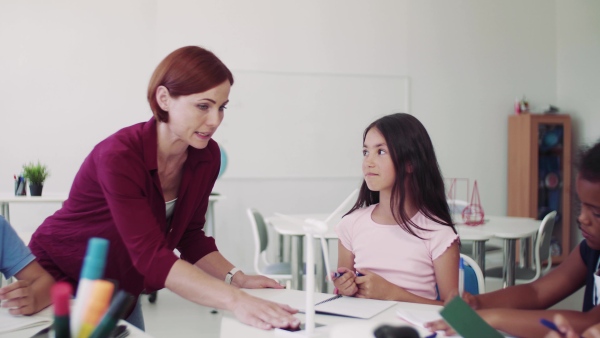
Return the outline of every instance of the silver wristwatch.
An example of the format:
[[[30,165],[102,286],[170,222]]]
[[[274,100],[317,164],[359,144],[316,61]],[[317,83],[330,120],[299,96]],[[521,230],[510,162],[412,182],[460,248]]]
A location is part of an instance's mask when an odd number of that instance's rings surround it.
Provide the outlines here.
[[[234,267],[228,272],[225,278],[225,283],[230,285],[232,281],[233,277],[237,272],[241,271],[241,269]]]

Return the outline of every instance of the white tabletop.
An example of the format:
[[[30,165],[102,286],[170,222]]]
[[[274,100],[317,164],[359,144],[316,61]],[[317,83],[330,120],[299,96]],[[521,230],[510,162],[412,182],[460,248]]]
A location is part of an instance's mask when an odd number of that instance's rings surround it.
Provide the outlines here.
[[[289,221],[282,217],[278,216],[267,217],[266,222],[271,224],[277,232],[283,235],[294,236],[304,236],[305,232],[302,227],[295,223]],[[330,214],[299,214],[297,215],[289,215],[300,220],[310,219],[325,220]],[[330,239],[339,238],[331,225],[323,236],[325,238]]]
[[[420,327],[416,327],[401,319],[396,312],[400,309],[434,312],[438,311],[443,307],[439,306],[412,303],[398,302],[398,304],[367,320],[340,316],[317,314],[315,316],[315,323],[325,324],[325,326],[315,331],[320,333],[319,337],[373,337],[373,331],[379,326],[385,324],[399,326],[413,326],[423,337],[431,333],[427,330]],[[221,325],[221,337],[250,337],[248,338],[295,336],[299,337],[301,335],[272,330],[267,331],[255,328],[241,323],[229,312],[224,312]],[[295,315],[304,323],[305,319],[305,314],[299,313]],[[346,336],[345,332],[352,332],[352,336]],[[243,290],[249,293],[253,295],[253,290]],[[445,337],[442,333],[436,337]],[[265,294],[260,291],[261,297]],[[293,293],[296,290],[288,290]]]
[[[3,334],[0,334],[0,338],[27,338],[31,337],[43,329],[49,326],[49,324],[44,324],[22,330],[14,331]],[[126,325],[130,334],[126,337],[137,338],[151,338],[151,336],[144,332],[140,330],[136,327],[121,319],[118,323],[120,325]],[[50,306],[45,309],[34,315],[31,317],[36,317],[53,318],[52,306]]]
[[[505,239],[517,239],[532,236],[539,228],[541,221],[530,218],[521,217],[499,216],[485,216],[485,224],[474,226],[459,224],[455,226],[462,240],[488,240],[494,237]],[[305,233],[302,227],[279,216],[267,217],[266,221],[272,225],[277,232],[283,235],[297,236],[301,236]],[[329,214],[298,214],[294,215],[290,215],[301,220],[309,218],[324,220]],[[328,238],[337,238],[337,235],[331,226],[323,237]]]
[[[0,203],[9,203],[20,202],[24,203],[43,202],[57,202],[61,203],[68,199],[68,193],[59,193],[55,194],[51,193],[45,194],[41,196],[16,196],[13,194],[2,193],[0,196]],[[209,201],[219,201],[225,199],[226,197],[222,195],[215,195],[211,194],[209,197]]]
[[[22,203],[26,203],[49,202],[55,202],[62,203],[68,198],[68,194],[64,193],[60,193],[54,194],[50,193],[39,196],[16,196],[13,194],[8,194],[0,194],[0,203],[16,203],[14,202]]]
[[[541,221],[532,218],[503,216],[485,216],[485,223],[481,225],[472,226],[461,224],[456,225],[457,230],[462,239],[469,240],[477,240],[486,236],[495,237],[505,239],[516,239],[529,237],[536,233],[540,227]]]

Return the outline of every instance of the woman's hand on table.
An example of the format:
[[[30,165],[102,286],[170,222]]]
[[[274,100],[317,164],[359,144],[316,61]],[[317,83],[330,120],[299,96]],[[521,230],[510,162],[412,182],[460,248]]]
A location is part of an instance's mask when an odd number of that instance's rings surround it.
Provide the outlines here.
[[[272,302],[248,295],[242,292],[241,296],[236,300],[231,310],[238,320],[248,325],[267,330],[275,328],[288,328],[286,327],[297,328],[300,324],[300,320],[292,315],[299,311],[287,305]]]
[[[234,275],[232,281],[232,285],[240,288],[255,289],[266,288],[281,289],[285,288],[276,281],[261,275],[247,275],[240,271]]]

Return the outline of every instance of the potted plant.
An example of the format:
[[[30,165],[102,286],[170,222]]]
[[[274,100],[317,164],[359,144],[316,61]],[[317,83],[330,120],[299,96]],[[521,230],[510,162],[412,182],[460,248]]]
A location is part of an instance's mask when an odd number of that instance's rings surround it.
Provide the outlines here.
[[[23,175],[26,180],[29,181],[30,192],[31,196],[41,196],[42,192],[43,185],[46,179],[49,175],[49,171],[46,165],[41,164],[38,159],[37,165],[32,162],[28,164],[23,165]]]

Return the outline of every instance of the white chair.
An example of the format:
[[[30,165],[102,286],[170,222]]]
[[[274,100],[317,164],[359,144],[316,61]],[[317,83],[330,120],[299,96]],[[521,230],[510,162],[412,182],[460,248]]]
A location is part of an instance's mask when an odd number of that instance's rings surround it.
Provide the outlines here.
[[[521,284],[535,281],[541,276],[549,271],[552,266],[552,259],[550,249],[550,244],[554,227],[557,211],[553,211],[548,213],[541,222],[540,227],[534,239],[534,268],[515,266],[515,281]],[[497,278],[503,278],[503,267],[496,267],[494,268],[486,269],[486,277]],[[547,262],[547,266],[542,270],[542,264],[545,260]]]
[[[254,255],[254,265],[255,273],[286,283],[287,287],[290,288],[291,278],[292,280],[291,265],[289,262],[282,262],[272,263],[267,260],[268,234],[265,221],[261,213],[255,209],[251,208],[247,208],[247,214],[251,222],[255,246]]]
[[[476,278],[477,282],[477,293],[470,292],[476,294],[480,294],[485,293],[485,282],[483,273],[481,269],[477,263],[470,257],[461,253],[460,256],[465,264],[472,269]],[[468,277],[467,271],[465,271],[465,290],[473,290],[473,288],[468,284],[470,279]]]

